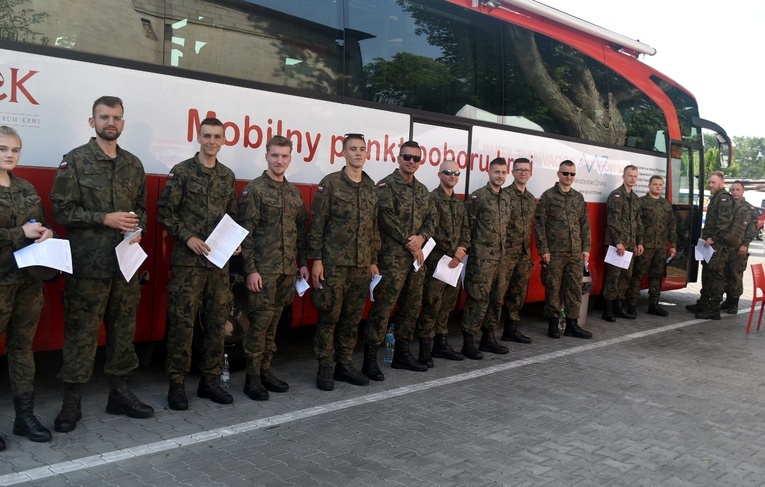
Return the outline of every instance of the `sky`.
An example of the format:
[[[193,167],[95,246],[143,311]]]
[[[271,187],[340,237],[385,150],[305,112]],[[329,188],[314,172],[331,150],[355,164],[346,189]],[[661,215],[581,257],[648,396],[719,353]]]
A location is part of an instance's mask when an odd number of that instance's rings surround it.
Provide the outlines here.
[[[606,0],[537,0],[542,3],[607,29],[647,44],[658,50],[654,56],[640,56],[641,61],[653,67],[686,88],[696,97],[701,117],[721,125],[730,136],[765,137],[765,2],[752,0],[727,0],[723,2],[693,2],[686,0],[641,0],[629,2]]]

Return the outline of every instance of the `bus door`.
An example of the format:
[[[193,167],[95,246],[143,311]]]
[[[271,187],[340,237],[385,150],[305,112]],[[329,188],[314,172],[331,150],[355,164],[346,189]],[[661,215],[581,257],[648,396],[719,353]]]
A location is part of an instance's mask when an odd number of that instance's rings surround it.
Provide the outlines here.
[[[414,120],[412,127],[412,139],[418,142],[423,148],[423,157],[422,166],[416,176],[421,181],[432,191],[439,184],[438,173],[438,168],[444,160],[456,160],[461,172],[460,181],[455,190],[461,196],[465,195],[469,176],[467,172],[470,150],[470,126],[447,126],[427,121]]]
[[[703,162],[699,148],[694,148],[689,144],[673,142],[671,148],[669,173],[671,176],[666,190],[674,211],[677,233],[677,253],[674,259],[667,265],[665,287],[672,289],[682,287],[689,282],[696,282],[698,273],[698,263],[695,258],[694,248],[701,232],[704,202]]]

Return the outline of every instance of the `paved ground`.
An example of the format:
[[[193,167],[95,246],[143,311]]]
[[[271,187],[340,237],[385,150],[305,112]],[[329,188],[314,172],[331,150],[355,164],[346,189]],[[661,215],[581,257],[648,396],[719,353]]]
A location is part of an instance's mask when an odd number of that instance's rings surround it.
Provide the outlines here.
[[[179,412],[166,410],[166,384],[158,366],[139,370],[134,389],[157,410],[153,419],[135,420],[105,414],[107,386],[103,376],[95,377],[85,390],[82,421],[72,434],[55,434],[51,444],[36,444],[10,434],[13,414],[5,363],[0,365],[0,430],[9,448],[0,454],[0,485],[108,485],[123,486],[226,485],[364,486],[597,485],[728,486],[765,484],[765,381],[759,371],[765,370],[765,331],[745,335],[747,311],[718,321],[697,320],[682,307],[696,299],[697,285],[687,290],[664,293],[671,315],[665,319],[639,314],[638,320],[608,324],[591,310],[586,328],[595,333],[593,340],[547,339],[539,308],[529,305],[523,331],[535,339],[532,345],[512,344],[508,355],[458,363],[436,359],[436,368],[422,374],[386,369],[386,381],[362,388],[338,383],[334,392],[317,391],[309,334],[298,332],[288,336],[293,343],[283,346],[273,368],[291,384],[291,390],[264,403],[251,402],[241,391],[244,372],[231,374],[235,405],[219,406],[191,395],[191,411]],[[60,406],[60,389],[54,378],[61,354],[38,355],[38,415],[50,426]],[[756,244],[754,261],[763,261],[762,243]],[[751,282],[747,282],[744,297],[751,297]],[[459,343],[455,327],[450,341]],[[644,292],[639,311],[647,305]]]

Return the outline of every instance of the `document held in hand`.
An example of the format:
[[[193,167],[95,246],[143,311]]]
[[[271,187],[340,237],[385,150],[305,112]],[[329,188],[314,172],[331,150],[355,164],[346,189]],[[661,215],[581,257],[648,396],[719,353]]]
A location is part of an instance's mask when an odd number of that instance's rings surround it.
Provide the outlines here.
[[[610,264],[623,269],[628,269],[633,256],[633,252],[625,250],[624,255],[618,256],[616,247],[609,245],[605,259],[605,263]]]
[[[463,267],[463,263],[461,262],[454,268],[449,268],[449,264],[452,259],[453,258],[445,254],[439,261],[433,274],[433,277],[440,280],[445,283],[450,285],[456,287],[462,273]]]
[[[69,241],[64,239],[48,238],[42,242],[29,245],[13,253],[18,267],[21,268],[32,266],[42,266],[55,269],[72,274],[73,270],[70,245]]]
[[[210,253],[206,256],[213,264],[222,269],[239,246],[248,234],[248,230],[239,225],[226,213],[211,234],[205,242],[211,248]]]

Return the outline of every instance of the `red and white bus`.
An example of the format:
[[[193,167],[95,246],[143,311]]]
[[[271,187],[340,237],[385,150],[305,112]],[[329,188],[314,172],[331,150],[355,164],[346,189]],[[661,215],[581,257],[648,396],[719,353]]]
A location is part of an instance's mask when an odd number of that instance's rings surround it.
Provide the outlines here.
[[[639,193],[645,193],[649,176],[659,174],[667,177],[667,195],[676,209],[683,252],[697,236],[701,219],[691,197],[700,193],[694,167],[704,167],[701,128],[714,128],[722,142],[730,143],[724,130],[700,118],[695,98],[681,86],[637,59],[654,53],[652,48],[530,0],[20,0],[0,22],[0,123],[17,128],[25,142],[18,175],[33,182],[46,204],[60,156],[93,135],[87,122],[93,100],[102,95],[118,95],[124,100],[126,127],[119,144],[142,159],[147,173],[149,224],[141,244],[149,256],[143,267],[153,276],[142,292],[136,341],[158,341],[164,337],[171,240],[156,223],[156,201],[171,166],[195,153],[198,122],[211,115],[225,122],[227,144],[218,157],[235,172],[240,188],[265,169],[265,140],[277,133],[291,138],[296,148],[287,178],[300,187],[308,207],[319,179],[344,165],[340,155],[343,133],[364,133],[368,144],[367,173],[377,181],[394,170],[399,143],[412,138],[426,147],[418,178],[431,188],[437,185],[437,166],[445,159],[455,159],[463,170],[461,193],[466,194],[486,183],[488,161],[497,156],[531,158],[534,172],[528,187],[537,197],[555,182],[559,161],[570,158],[578,164],[576,187],[589,203],[593,239],[592,264],[595,294],[601,291],[605,203],[608,193],[620,184],[623,166],[634,163],[640,170]],[[62,281],[46,285],[46,304],[35,341],[35,350],[61,349],[63,336]],[[665,288],[677,288],[696,278],[695,264],[684,251],[669,267]],[[294,302],[289,319],[291,326],[315,323],[316,313],[305,297]],[[536,267],[526,300],[544,299]]]

